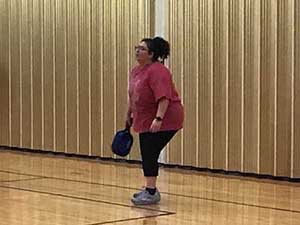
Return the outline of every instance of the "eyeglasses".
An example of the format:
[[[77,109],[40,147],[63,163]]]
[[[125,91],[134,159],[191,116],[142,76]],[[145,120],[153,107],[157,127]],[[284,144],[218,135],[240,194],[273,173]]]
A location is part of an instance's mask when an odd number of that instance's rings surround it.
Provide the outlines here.
[[[135,46],[135,50],[138,51],[148,51],[148,49],[146,47],[142,46]]]

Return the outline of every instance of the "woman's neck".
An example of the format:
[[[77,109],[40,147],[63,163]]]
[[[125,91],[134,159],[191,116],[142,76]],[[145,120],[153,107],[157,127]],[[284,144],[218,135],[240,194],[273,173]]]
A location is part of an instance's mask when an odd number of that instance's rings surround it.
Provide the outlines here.
[[[145,66],[153,63],[153,61],[147,61],[145,62],[138,62],[140,67],[143,68]]]

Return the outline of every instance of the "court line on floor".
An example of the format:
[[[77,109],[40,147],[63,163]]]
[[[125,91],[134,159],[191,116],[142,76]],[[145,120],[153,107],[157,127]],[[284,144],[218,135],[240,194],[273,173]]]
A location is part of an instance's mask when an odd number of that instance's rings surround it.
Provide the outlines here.
[[[0,185],[0,188],[12,189],[14,190],[30,192],[35,193],[48,195],[52,195],[58,197],[69,198],[78,200],[95,202],[105,204],[115,205],[123,207],[127,207],[134,208],[147,211],[153,211],[162,214],[147,216],[141,217],[137,217],[125,219],[120,220],[108,221],[97,223],[87,224],[90,225],[98,225],[114,223],[132,221],[150,218],[154,218],[163,216],[167,216],[176,214],[176,213],[160,210],[152,209],[141,207],[134,206],[117,203],[108,202],[108,201],[97,200],[79,197],[75,196],[71,196],[67,195],[54,193],[41,191],[36,191],[36,190],[20,188],[5,186]],[[35,178],[38,179],[43,179],[41,178]]]
[[[155,218],[164,216],[175,215],[173,214],[161,214],[159,215],[158,215],[154,216],[156,215],[151,216],[139,217],[126,219],[120,220],[110,221],[98,223],[88,224],[86,225],[101,225],[106,224],[117,223],[124,222],[135,221],[144,219]]]
[[[52,195],[58,197],[69,198],[78,200],[94,202],[112,205],[130,208],[133,208],[148,211],[153,211],[159,213],[160,213],[167,215],[171,215],[176,213],[164,210],[155,209],[151,208],[143,207],[136,206],[113,202],[101,200],[99,200],[87,198],[76,196],[69,195],[57,193],[42,191],[17,187],[6,186],[0,185],[0,188],[4,188],[22,191],[25,191],[33,193],[43,194],[48,195]]]
[[[268,209],[277,211],[281,211],[295,213],[300,214],[300,210],[292,210],[281,208],[272,207],[256,205],[254,204],[250,204],[232,201],[227,201],[218,199],[202,197],[185,195],[178,194],[165,192],[161,192],[161,194],[163,194],[173,196],[195,199],[218,202],[222,203],[238,205],[243,206],[253,207],[257,208]],[[4,172],[21,175],[34,176],[48,179],[52,179],[65,181],[82,183],[87,184],[98,185],[103,186],[114,187],[123,189],[134,190],[140,190],[140,189],[115,185],[107,184],[100,184],[102,183],[84,181],[68,179],[64,178],[52,177],[38,175],[21,173],[12,171],[0,170],[0,172]]]
[[[207,177],[220,178],[225,178],[229,180],[245,181],[250,182],[255,182],[271,184],[275,184],[279,186],[294,186],[300,184],[300,178],[295,178],[280,176],[274,176],[266,174],[257,174],[249,172],[227,171],[220,169],[213,169],[202,167],[184,166],[173,164],[158,163],[160,166],[167,171],[178,170],[184,173],[189,173],[196,174]],[[7,153],[15,155],[22,155],[26,156],[35,157],[56,158],[69,160],[74,161],[83,161],[93,163],[99,163],[119,165],[127,166],[134,165],[140,165],[142,161],[138,160],[129,160],[118,158],[114,159],[109,157],[90,156],[84,155],[60,152],[55,152],[47,150],[30,149],[25,148],[15,147],[0,145],[0,154],[5,154]]]
[[[10,183],[14,182],[25,181],[36,180],[40,179],[44,179],[45,178],[35,177],[33,178],[22,179],[10,180],[0,180],[0,183],[6,183],[10,182]]]
[[[115,185],[107,184],[100,183],[94,182],[83,181],[70,179],[57,177],[41,176],[43,175],[30,174],[19,172],[3,170],[0,169],[0,172],[13,174],[27,176],[35,177],[39,178],[52,179],[66,181],[82,183],[87,184],[98,185],[112,187],[137,191],[142,190],[138,188],[127,187]]]

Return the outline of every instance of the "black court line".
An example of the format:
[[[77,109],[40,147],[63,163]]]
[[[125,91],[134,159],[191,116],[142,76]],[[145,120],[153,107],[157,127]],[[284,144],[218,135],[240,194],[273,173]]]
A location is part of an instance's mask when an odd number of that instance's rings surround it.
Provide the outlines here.
[[[40,179],[44,179],[45,178],[35,177],[33,178],[20,179],[12,180],[0,180],[0,183],[14,182],[25,181],[36,180]]]
[[[33,174],[29,174],[18,172],[2,170],[0,168],[0,172],[13,174],[18,175],[30,176],[32,177],[43,178],[59,180],[65,181],[76,182],[80,183],[96,185],[112,187],[137,191],[141,190],[141,189],[129,187],[119,186],[117,185],[105,184],[94,182],[83,181],[70,179],[65,178],[53,177],[37,175]]]
[[[281,208],[272,207],[256,205],[254,204],[250,204],[232,201],[228,201],[217,199],[211,198],[201,197],[186,195],[171,193],[165,192],[161,192],[161,194],[162,194],[179,197],[183,197],[192,199],[196,199],[210,201],[236,205],[243,206],[253,207],[257,208],[268,209],[272,210],[288,212],[300,214],[300,210],[292,210]],[[47,179],[52,179],[65,181],[82,183],[95,185],[112,187],[124,189],[133,190],[140,190],[140,189],[115,185],[107,184],[103,184],[95,182],[91,182],[75,180],[62,178],[52,177],[43,176],[31,174],[25,174],[17,172],[8,171],[4,170],[0,170],[0,172],[5,172],[15,174],[31,176],[34,176]]]
[[[78,200],[94,202],[112,205],[130,208],[133,208],[147,211],[151,211],[164,214],[164,215],[168,215],[175,214],[174,212],[171,212],[163,210],[154,209],[152,208],[142,207],[131,205],[106,201],[87,198],[75,196],[62,194],[35,190],[23,188],[7,186],[0,185],[0,188],[4,188],[22,191],[47,195],[50,195],[58,197],[69,198]]]
[[[86,225],[99,225],[106,224],[117,223],[124,222],[135,221],[144,219],[155,218],[165,216],[173,215],[176,213],[171,213],[173,214],[163,214],[150,216],[140,217],[126,219],[118,220],[110,221],[98,223],[88,224]]]
[[[132,206],[118,203],[114,203],[106,201],[98,200],[91,199],[74,196],[72,196],[60,194],[48,192],[39,191],[28,189],[5,186],[1,186],[0,184],[0,188],[4,188],[16,190],[21,191],[25,191],[35,193],[48,195],[52,195],[57,197],[61,197],[75,199],[79,200],[95,202],[100,203],[115,205],[125,207],[127,207],[139,209],[147,211],[152,211],[160,213],[162,213],[163,214],[147,216],[143,217],[138,217],[120,220],[109,221],[97,223],[89,224],[87,225],[97,225],[114,223],[130,221],[141,220],[141,219],[154,218],[164,216],[174,215],[175,213],[162,210],[159,210],[141,207],[136,206]],[[42,179],[40,178],[34,178],[37,179]]]
[[[19,175],[28,176],[38,178],[50,178],[48,177],[39,175],[24,173],[12,171],[6,170],[1,170],[0,168],[0,172],[12,174]]]

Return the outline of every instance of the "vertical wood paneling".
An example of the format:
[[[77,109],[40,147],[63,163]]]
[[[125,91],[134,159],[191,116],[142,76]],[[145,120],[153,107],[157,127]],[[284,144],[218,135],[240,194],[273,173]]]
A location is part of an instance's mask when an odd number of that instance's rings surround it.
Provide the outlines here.
[[[199,55],[197,62],[199,66],[199,70],[198,81],[199,82],[198,95],[199,100],[198,105],[199,120],[198,123],[199,140],[198,145],[199,150],[198,159],[200,167],[211,167],[211,157],[212,145],[211,141],[212,135],[212,93],[213,88],[212,83],[212,56],[213,56],[212,52],[213,40],[212,42],[213,32],[213,9],[212,4],[205,0],[201,0],[199,8],[200,12],[199,13]]]
[[[183,145],[174,138],[167,159],[169,163],[190,165],[191,156],[198,157],[198,167],[209,167],[208,160],[210,155],[213,161],[212,168],[217,169],[233,170],[283,176],[291,176],[292,172],[298,171],[299,149],[297,128],[299,103],[297,98],[298,66],[297,61],[299,53],[299,16],[298,12],[299,2],[292,0],[284,1],[279,0],[263,1],[255,0],[201,1],[193,2],[193,7],[198,7],[198,23],[186,22],[195,19],[195,15],[186,9],[192,2],[184,1],[177,2],[169,0],[168,36],[173,47],[170,62],[170,68],[183,84],[184,90],[182,94],[185,104],[186,117],[197,123],[197,119],[190,113],[195,109],[199,113],[198,122],[198,139],[195,153],[188,140],[186,132],[193,136],[195,131],[194,126],[187,118],[185,122]],[[198,83],[192,84],[194,80],[193,73],[194,64],[198,65],[197,75]],[[182,51],[181,46],[185,47],[194,42],[199,43],[197,47]],[[187,97],[194,90],[198,90],[198,96],[191,99]],[[192,52],[196,52],[196,57],[186,61],[184,60],[190,56]],[[189,77],[181,78],[182,71],[188,71]],[[209,14],[209,6],[213,11],[213,15],[208,18],[204,14]],[[212,104],[212,117],[210,118],[209,104]],[[188,35],[184,36],[185,42],[180,38],[181,34],[185,35],[185,30]],[[212,62],[209,62],[211,50],[213,53]],[[210,22],[212,26],[212,32],[209,32]],[[192,32],[200,27],[197,34]],[[213,129],[209,130],[209,125],[213,125]],[[208,142],[209,134],[213,137]],[[209,83],[212,75],[214,81]],[[214,143],[211,148],[208,143]],[[182,159],[182,151],[185,157]]]
[[[78,5],[79,9],[79,54],[78,58],[79,66],[79,111],[79,150],[80,154],[87,155],[89,154],[89,135],[90,137],[89,128],[89,116],[90,118],[89,109],[89,94],[90,64],[89,66],[90,60],[90,5],[91,1],[80,0]]]
[[[234,171],[238,171],[242,170],[242,159],[241,161],[243,147],[242,143],[243,139],[242,125],[243,113],[242,109],[243,105],[243,77],[244,63],[243,59],[244,45],[243,39],[244,13],[244,0],[229,0],[229,47],[228,82],[228,97],[229,101],[228,112],[228,158],[228,169]]]
[[[78,107],[77,102],[77,98],[78,70],[78,47],[79,49],[78,42],[78,1],[68,0],[67,3],[67,29],[68,27],[67,34],[67,104],[66,102],[67,110],[67,153],[77,153],[78,149],[78,141],[79,143],[78,136],[77,111]]]
[[[43,72],[43,83],[44,91],[43,89],[44,103],[44,136],[44,149],[53,149],[54,134],[53,119],[54,121],[53,112],[53,106],[54,108],[53,101],[53,78],[55,71],[53,58],[55,53],[53,52],[54,46],[53,38],[55,34],[53,29],[54,17],[54,12],[53,1],[44,1],[43,16],[43,63],[44,67]]]
[[[91,44],[92,48],[91,49],[91,122],[92,120],[91,128],[91,136],[92,142],[91,147],[92,151],[92,155],[96,155],[100,156],[103,149],[101,138],[102,134],[101,125],[101,110],[102,100],[101,95],[103,86],[102,82],[103,70],[103,42],[102,42],[104,35],[103,28],[102,24],[103,24],[104,11],[103,6],[103,0],[99,1],[92,1],[91,8],[97,10],[92,10],[91,19],[91,31],[92,29]]]
[[[214,146],[213,145],[214,152],[213,163],[213,167],[217,169],[226,168],[227,166],[227,156],[228,147],[226,142],[227,140],[227,111],[228,73],[228,0],[214,0],[214,42],[213,46],[214,52],[213,60],[214,74],[213,82],[214,90],[213,96],[214,114],[213,112],[214,136],[213,140]]]
[[[114,112],[115,108],[114,99],[114,92],[115,88],[114,83],[114,69],[115,65],[114,64],[115,38],[115,33],[113,29],[115,28],[116,24],[112,24],[113,18],[115,15],[115,8],[112,1],[104,1],[104,33],[111,34],[110,38],[103,38],[104,47],[104,51],[103,58],[104,62],[103,79],[103,108],[105,112],[103,115],[103,128],[102,133],[104,142],[103,145],[103,152],[104,150],[103,156],[108,157],[113,157],[110,149],[111,139],[113,135],[114,131]],[[109,64],[111,66],[105,66]]]
[[[245,37],[244,50],[244,116],[244,159],[244,171],[254,173],[258,172],[258,162],[259,140],[259,93],[260,87],[259,83],[260,79],[260,50],[259,52],[260,44],[260,0],[246,0],[245,3],[245,18],[244,33]]]
[[[293,12],[294,8],[291,0],[278,0],[278,39],[277,78],[277,134],[276,138],[277,142],[276,161],[276,175],[281,176],[289,176],[291,171],[291,103],[292,97],[291,93],[292,89],[293,65]]]
[[[296,177],[300,177],[300,137],[300,128],[299,130],[300,124],[300,89],[300,35],[300,1],[295,0],[294,11],[294,16],[295,14],[294,25],[295,28],[294,33],[294,50],[295,48],[294,57],[294,113],[293,111],[294,123],[293,132],[294,132],[293,155],[293,176]]]
[[[41,9],[42,5],[42,1],[38,0],[33,0],[33,4],[32,17],[34,22],[32,25],[32,77],[33,81],[32,85],[33,105],[33,122],[32,120],[33,126],[33,149],[42,149],[42,28],[42,11]],[[12,83],[12,89],[14,86]]]
[[[17,0],[11,0],[11,16],[10,20],[11,34],[11,65],[13,65],[11,68],[11,131],[12,135],[11,146],[20,146],[20,116],[21,112],[20,103],[21,98],[20,97],[20,75],[21,69],[20,60],[21,56],[20,45],[21,41],[20,40],[21,37],[20,32],[20,16],[21,2]]]
[[[1,50],[0,55],[0,94],[1,109],[0,112],[0,131],[1,129],[0,138],[0,143],[7,146],[9,145],[9,80],[10,68],[9,64],[10,56],[9,45],[10,47],[9,32],[9,25],[10,27],[9,14],[10,2],[7,0],[3,1],[0,1],[0,32],[3,34],[7,34],[2,38],[1,36],[0,47]]]
[[[170,66],[172,69],[173,79],[179,93],[184,101],[183,77],[184,76],[183,71],[183,64],[184,38],[183,33],[184,35],[184,27],[181,23],[183,22],[183,14],[184,6],[183,1],[170,1],[171,15],[170,22],[170,32],[172,32],[170,36],[171,52],[172,56],[170,60]],[[183,156],[182,152],[184,150],[182,146],[184,145],[183,140],[185,129],[179,133],[173,138],[167,153],[167,159],[169,163],[174,164],[183,164]],[[185,103],[183,100],[183,104],[185,105]]]
[[[193,60],[198,54],[199,47],[198,46],[197,39],[189,38],[190,34],[193,37],[197,35],[198,23],[196,23],[192,20],[197,20],[198,13],[193,11],[193,7],[198,8],[198,4],[191,4],[191,1],[186,1],[185,4],[183,13],[185,26],[184,27],[184,32],[183,36],[184,40],[183,59],[183,65],[185,65],[183,68],[183,82],[184,90],[183,99],[184,103],[188,106],[185,111],[186,116],[185,119],[184,142],[183,149],[189,149],[189,151],[184,151],[183,162],[188,165],[196,166],[197,156],[197,147],[196,142],[198,138],[197,127],[197,116],[198,116],[196,112],[197,100],[196,86],[197,82],[197,74],[198,64],[194,63]],[[194,51],[190,51],[191,47],[196,49]]]
[[[124,126],[124,118],[127,105],[126,101],[128,72],[134,63],[133,46],[144,37],[149,37],[154,31],[154,6],[152,1],[139,0],[137,5],[133,0],[112,1],[84,1],[80,0],[63,2],[55,0],[51,1],[23,0],[25,1],[2,1],[1,16],[6,19],[1,19],[1,29],[11,27],[11,32],[4,30],[1,44],[5,45],[10,50],[4,52],[11,54],[0,58],[4,58],[9,61],[1,64],[1,69],[9,65],[10,58],[12,67],[10,76],[8,71],[2,73],[7,76],[8,80],[1,77],[1,83],[7,87],[1,89],[3,98],[7,98],[8,105],[9,86],[11,90],[11,107],[7,106],[7,112],[1,110],[1,116],[6,122],[0,124],[7,133],[3,132],[1,138],[9,139],[9,117],[11,117],[12,146],[63,151],[68,153],[93,154],[102,156],[111,157],[110,143],[115,130]],[[139,159],[138,143],[136,140],[132,159]],[[3,115],[10,110],[12,115]],[[11,85],[4,82],[9,82],[11,78]],[[100,123],[105,120],[106,124]]]
[[[65,88],[66,54],[66,29],[67,31],[66,22],[66,11],[67,13],[66,5],[66,1],[61,1],[57,0],[55,1],[56,9],[56,14],[55,19],[56,22],[55,27],[56,27],[55,34],[56,35],[55,42],[55,111],[55,123],[56,143],[55,143],[57,151],[64,152],[65,150],[65,109],[66,111],[65,104]]]
[[[263,174],[274,174],[274,157],[276,149],[275,135],[276,135],[276,108],[276,92],[277,70],[277,65],[276,67],[277,59],[277,21],[273,18],[277,18],[277,1],[271,0],[273,1],[263,1],[261,8],[261,18],[262,16],[261,25],[261,64],[260,97],[260,167],[259,172]]]
[[[22,145],[26,148],[31,148],[31,45],[31,32],[30,34],[31,28],[31,0],[23,0],[21,8],[21,19],[22,17],[21,26],[21,35],[22,39],[21,44],[21,68],[22,72],[21,79],[21,92],[22,114],[21,128]]]

